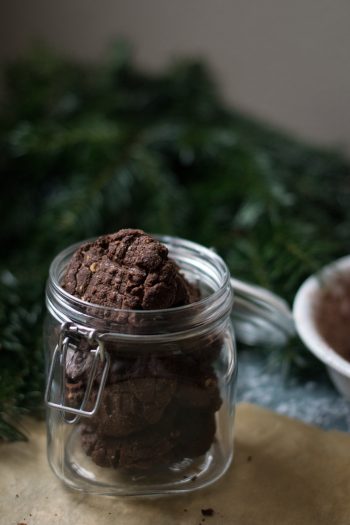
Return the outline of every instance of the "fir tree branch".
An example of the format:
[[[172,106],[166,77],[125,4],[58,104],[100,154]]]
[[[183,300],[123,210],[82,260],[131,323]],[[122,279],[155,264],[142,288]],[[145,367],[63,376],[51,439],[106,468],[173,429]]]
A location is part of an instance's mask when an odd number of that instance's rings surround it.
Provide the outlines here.
[[[338,152],[321,151],[227,108],[218,96],[213,79],[202,63],[187,61],[180,62],[158,74],[149,74],[134,67],[128,46],[118,43],[105,63],[94,65],[75,64],[45,49],[36,49],[27,57],[9,66],[7,71],[8,105],[0,116],[0,174],[4,182],[0,196],[0,208],[4,219],[0,233],[2,256],[0,262],[0,439],[18,439],[24,436],[13,424],[20,413],[38,413],[42,410],[43,358],[41,334],[44,315],[44,287],[50,262],[57,252],[73,242],[128,226],[140,227],[152,232],[179,235],[217,248],[235,276],[269,287],[290,301],[305,277],[326,263],[350,251],[350,166]],[[271,353],[287,368],[299,373],[319,369],[297,340],[287,347]]]

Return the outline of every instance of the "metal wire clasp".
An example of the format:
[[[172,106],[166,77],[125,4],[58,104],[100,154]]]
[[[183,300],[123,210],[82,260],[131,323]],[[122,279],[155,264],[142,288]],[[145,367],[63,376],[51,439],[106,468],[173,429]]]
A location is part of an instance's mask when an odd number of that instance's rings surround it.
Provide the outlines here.
[[[72,323],[67,322],[61,325],[58,341],[53,354],[49,370],[48,379],[45,394],[45,402],[48,407],[62,411],[65,422],[71,424],[77,422],[82,417],[90,417],[94,416],[99,407],[109,368],[110,360],[108,352],[105,351],[104,344],[100,334],[95,330],[82,328]],[[96,347],[89,350],[93,357],[86,388],[80,408],[73,408],[65,404],[66,392],[66,369],[67,353],[70,346],[75,346],[71,336],[75,338],[80,337],[84,338],[90,343],[96,343]],[[91,410],[86,410],[86,405],[89,399],[96,373],[97,364],[99,359],[104,365],[99,387],[94,405]],[[53,383],[58,391],[55,396],[56,401],[50,400],[53,388]],[[56,386],[54,382],[55,376],[57,375],[56,366],[59,367],[59,379]],[[75,415],[75,418],[67,418],[66,413]],[[60,403],[56,400],[60,398]]]

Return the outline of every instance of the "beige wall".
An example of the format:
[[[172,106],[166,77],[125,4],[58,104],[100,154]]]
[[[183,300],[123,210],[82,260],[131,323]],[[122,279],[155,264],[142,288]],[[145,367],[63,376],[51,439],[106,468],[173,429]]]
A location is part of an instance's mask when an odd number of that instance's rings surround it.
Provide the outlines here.
[[[135,44],[137,60],[150,67],[158,68],[171,57],[184,54],[201,55],[209,59],[214,69],[223,92],[228,101],[248,111],[318,142],[339,145],[350,152],[350,0],[110,0],[8,0],[0,9],[0,60],[17,54],[34,38],[44,38],[58,47],[81,57],[98,57],[112,37],[118,34],[128,38]]]

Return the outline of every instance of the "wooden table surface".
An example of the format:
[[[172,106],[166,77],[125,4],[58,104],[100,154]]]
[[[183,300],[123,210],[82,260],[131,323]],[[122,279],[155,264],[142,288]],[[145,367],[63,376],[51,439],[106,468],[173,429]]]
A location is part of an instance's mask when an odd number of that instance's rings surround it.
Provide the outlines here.
[[[0,525],[32,525],[203,525],[350,525],[350,436],[336,431],[327,432],[249,404],[242,404],[237,407],[235,449],[235,458],[233,464],[223,479],[211,487],[189,495],[151,499],[135,499],[89,496],[66,489],[52,473],[46,460],[46,437],[44,424],[32,421],[26,422],[30,436],[29,443],[0,444]],[[214,515],[203,518],[202,508],[213,508]]]

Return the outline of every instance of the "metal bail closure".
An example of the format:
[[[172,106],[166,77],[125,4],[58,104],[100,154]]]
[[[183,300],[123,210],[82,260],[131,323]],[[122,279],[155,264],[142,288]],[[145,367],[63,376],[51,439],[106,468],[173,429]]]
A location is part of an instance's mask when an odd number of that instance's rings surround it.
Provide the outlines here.
[[[99,407],[109,368],[110,360],[109,354],[105,351],[103,342],[101,336],[95,330],[82,328],[72,323],[63,323],[61,326],[58,341],[52,357],[45,394],[45,402],[48,407],[62,411],[65,423],[71,424],[77,422],[81,417],[85,417],[89,418],[94,416]],[[89,350],[92,357],[92,362],[83,399],[79,408],[70,407],[65,404],[66,394],[66,371],[67,353],[70,348],[76,348],[74,342],[78,337],[84,338],[90,343],[96,343],[96,347]],[[105,362],[99,387],[94,405],[91,410],[86,410],[86,405],[89,400],[94,380],[96,376],[98,360]],[[66,413],[76,416],[72,418],[66,418]],[[50,398],[54,391],[55,401]],[[54,379],[58,376],[58,381]],[[60,402],[56,402],[59,398]]]

